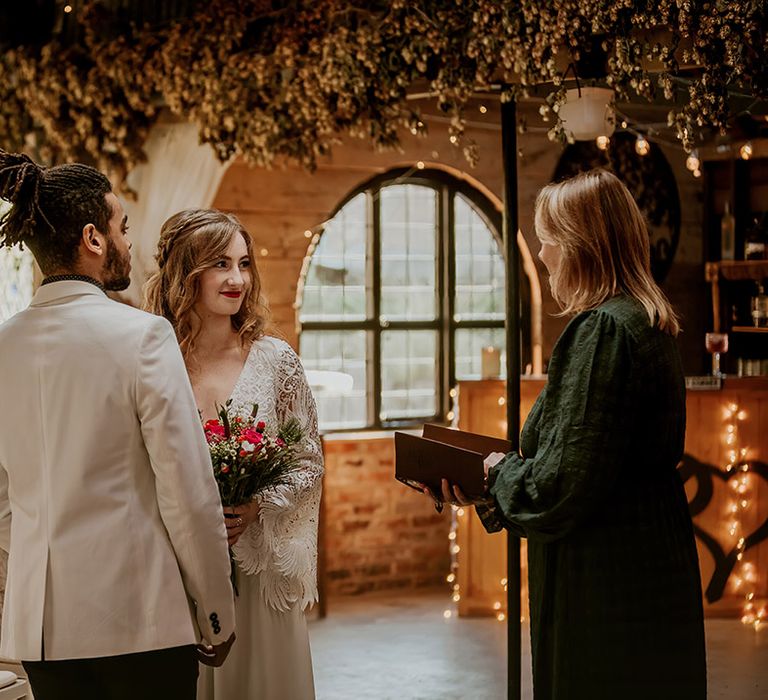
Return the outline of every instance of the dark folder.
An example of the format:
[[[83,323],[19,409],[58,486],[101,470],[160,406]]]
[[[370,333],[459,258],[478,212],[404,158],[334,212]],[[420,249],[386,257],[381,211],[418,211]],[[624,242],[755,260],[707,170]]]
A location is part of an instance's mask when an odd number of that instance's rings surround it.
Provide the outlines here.
[[[426,484],[438,497],[441,492],[441,479],[446,478],[449,483],[458,485],[467,497],[474,498],[481,497],[485,490],[485,477],[483,461],[492,452],[509,452],[512,444],[507,440],[426,424],[422,436],[415,436],[407,433],[395,432],[395,477],[408,486],[420,490],[419,484]]]

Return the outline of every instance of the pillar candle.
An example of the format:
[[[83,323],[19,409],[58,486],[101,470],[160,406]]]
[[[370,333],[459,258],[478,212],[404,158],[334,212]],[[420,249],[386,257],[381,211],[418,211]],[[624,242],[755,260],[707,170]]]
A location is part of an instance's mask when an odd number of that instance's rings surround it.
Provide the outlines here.
[[[481,366],[481,377],[484,379],[498,378],[500,375],[500,364],[501,354],[499,348],[492,346],[482,347]]]

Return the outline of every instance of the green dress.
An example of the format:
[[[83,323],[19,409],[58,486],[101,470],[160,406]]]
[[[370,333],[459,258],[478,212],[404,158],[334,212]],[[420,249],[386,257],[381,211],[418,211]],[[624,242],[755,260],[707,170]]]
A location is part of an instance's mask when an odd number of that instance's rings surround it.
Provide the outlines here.
[[[534,690],[536,699],[685,700],[706,698],[706,668],[701,588],[697,554],[686,496],[676,469],[683,452],[685,428],[685,383],[674,338],[652,326],[643,307],[631,297],[616,296],[594,310],[579,314],[569,323],[553,350],[547,385],[533,407],[521,434],[521,455],[510,453],[489,475],[494,503],[490,510],[477,509],[489,531],[504,528],[527,539]]]

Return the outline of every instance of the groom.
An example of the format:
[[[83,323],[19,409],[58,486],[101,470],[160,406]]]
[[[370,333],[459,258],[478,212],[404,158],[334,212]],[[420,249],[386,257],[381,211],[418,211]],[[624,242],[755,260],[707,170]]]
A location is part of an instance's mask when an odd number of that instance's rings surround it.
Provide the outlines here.
[[[234,640],[234,614],[227,544],[222,509],[192,392],[172,328],[167,321],[110,300],[104,290],[124,290],[129,284],[130,246],[124,212],[106,177],[91,167],[75,164],[42,169],[25,156],[0,152],[0,197],[13,203],[0,231],[0,245],[24,244],[31,249],[45,277],[30,306],[0,326],[0,546],[10,552],[0,655],[22,660],[36,700],[195,699],[198,660],[220,666]],[[196,645],[198,631],[207,644]]]

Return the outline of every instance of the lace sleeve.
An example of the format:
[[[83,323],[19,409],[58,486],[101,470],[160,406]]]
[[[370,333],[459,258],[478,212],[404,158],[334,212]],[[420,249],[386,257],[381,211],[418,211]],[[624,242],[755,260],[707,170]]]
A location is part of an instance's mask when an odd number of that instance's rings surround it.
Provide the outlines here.
[[[276,376],[276,411],[278,424],[282,425],[292,417],[298,419],[303,431],[303,439],[299,446],[301,467],[293,476],[291,490],[294,496],[299,496],[302,492],[312,490],[320,481],[324,470],[322,450],[319,435],[316,405],[299,358],[287,344],[280,354]]]
[[[277,609],[285,610],[297,602],[304,608],[316,600],[317,531],[323,469],[323,459],[315,403],[299,358],[287,344],[281,343],[274,358],[273,370],[276,424],[281,426],[291,417],[298,419],[303,431],[303,437],[298,447],[299,468],[290,475],[290,484],[266,490],[255,498],[260,505],[259,522],[249,527],[234,548],[235,556],[246,573],[263,572],[260,581],[266,600]]]

